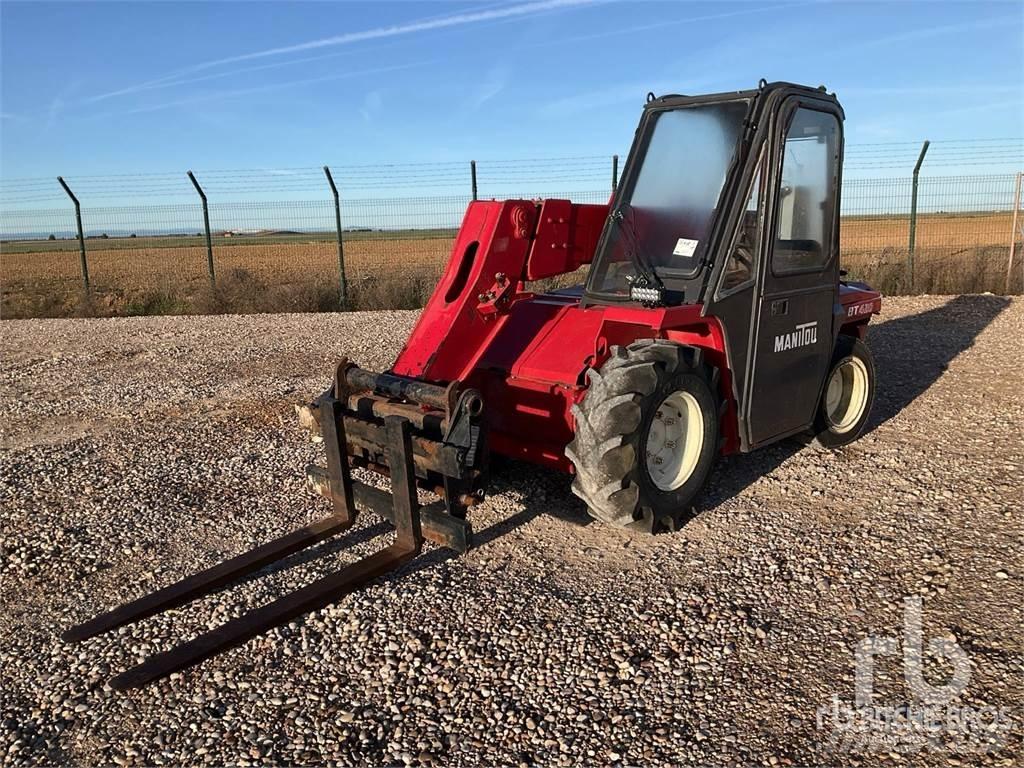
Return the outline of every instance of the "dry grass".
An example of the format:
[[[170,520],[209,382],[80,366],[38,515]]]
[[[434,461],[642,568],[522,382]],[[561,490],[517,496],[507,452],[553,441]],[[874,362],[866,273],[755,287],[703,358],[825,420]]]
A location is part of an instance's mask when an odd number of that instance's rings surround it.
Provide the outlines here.
[[[0,314],[4,317],[336,310],[340,307],[337,250],[333,242],[315,239],[257,244],[214,243],[217,289],[210,289],[203,243],[163,247],[153,238],[134,243],[125,239],[87,243],[92,292],[91,300],[83,300],[77,250],[42,247],[37,251],[27,251],[27,244],[7,245],[0,254]],[[1002,292],[1004,285],[1011,222],[1009,214],[924,215],[918,221],[914,284],[910,287],[907,263],[908,220],[902,217],[850,218],[843,220],[842,240],[843,264],[852,277],[863,279],[890,294],[921,292],[925,293]],[[345,243],[346,270],[349,283],[349,309],[408,308],[422,306],[442,271],[451,247],[451,238],[437,237],[356,239]],[[1013,292],[1021,292],[1019,270],[1015,270]]]
[[[914,279],[911,287],[909,273],[909,217],[858,217],[844,219],[842,223],[841,248],[843,265],[853,277],[862,279],[889,294],[931,293],[936,294],[1004,292],[1012,219],[1012,213],[993,214],[928,214],[919,217],[915,236]],[[1020,261],[1024,254],[1018,239],[1017,262],[1010,289],[1013,294],[1022,292]]]
[[[122,243],[104,250],[93,245],[87,252],[93,301],[83,304],[78,252],[72,250],[0,254],[0,287],[2,291],[2,317],[183,313],[289,311],[322,311],[339,309],[340,287],[336,244],[320,241],[256,245],[214,245],[216,289],[210,289],[205,246],[125,248]],[[345,245],[346,274],[349,285],[349,309],[407,308],[421,306],[440,275],[450,248],[450,239],[407,239],[403,240],[358,240]]]

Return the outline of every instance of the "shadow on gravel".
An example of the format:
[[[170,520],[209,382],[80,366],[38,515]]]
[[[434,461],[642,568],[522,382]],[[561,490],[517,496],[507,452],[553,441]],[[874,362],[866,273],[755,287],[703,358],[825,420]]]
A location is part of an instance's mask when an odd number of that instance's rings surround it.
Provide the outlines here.
[[[394,530],[388,522],[380,520],[374,515],[368,515],[374,520],[372,524],[334,536],[289,556],[273,562],[256,571],[232,580],[216,589],[210,590],[205,596],[228,592],[242,585],[263,579],[272,574],[277,574],[316,560],[329,558],[333,555]],[[242,552],[223,554],[216,562],[221,562]],[[261,541],[251,546],[258,546],[267,542]],[[359,519],[363,519],[365,515],[361,514]],[[196,573],[202,569],[197,567]]]
[[[788,459],[802,450],[804,446],[795,440],[786,440],[746,454],[736,454],[720,459],[716,464],[707,484],[695,503],[695,516],[715,507],[738,495],[756,481],[772,472]]]
[[[895,416],[931,387],[959,354],[973,345],[975,339],[1011,302],[1005,297],[985,295],[963,295],[952,299],[941,307],[869,326],[868,343],[874,355],[877,369],[878,389],[867,431],[872,431]],[[788,440],[745,454],[738,454],[719,461],[704,491],[697,500],[696,515],[737,495],[760,478],[769,474],[804,447],[795,440]]]
[[[570,491],[570,477],[556,471],[500,457],[497,463],[492,469],[490,496],[496,497],[506,493],[512,493],[522,496],[523,508],[510,516],[503,518],[480,530],[473,530],[472,548],[476,550],[504,536],[519,527],[542,515],[548,515],[579,526],[585,526],[594,522],[582,504]],[[436,548],[421,555],[397,572],[399,579],[402,574],[413,573],[459,557],[455,552],[441,548]]]
[[[375,522],[367,526],[343,532],[308,548],[270,564],[259,570],[231,582],[222,589],[228,590],[249,582],[261,579],[269,575],[286,571],[303,564],[331,556],[352,547],[371,540],[392,530],[392,526],[374,515],[369,515]],[[364,519],[366,515],[361,512],[360,519]]]
[[[869,326],[868,343],[874,355],[877,369],[878,389],[867,431],[872,431],[894,417],[929,389],[942,375],[957,356],[972,346],[977,336],[1011,303],[1007,297],[985,295],[963,295],[952,299],[943,306],[910,316],[898,318]]]

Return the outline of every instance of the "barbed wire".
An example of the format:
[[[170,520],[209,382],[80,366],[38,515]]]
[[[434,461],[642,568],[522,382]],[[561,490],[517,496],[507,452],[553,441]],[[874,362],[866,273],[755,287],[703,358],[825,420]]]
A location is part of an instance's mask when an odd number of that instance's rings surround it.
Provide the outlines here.
[[[469,161],[447,160],[366,164],[350,163],[328,164],[337,184],[347,194],[393,192],[397,194],[465,189],[470,181]],[[541,188],[571,182],[586,186],[611,183],[611,155],[589,155],[485,159],[476,161],[477,185],[491,193],[501,189]],[[196,176],[208,197],[252,195],[314,193],[329,195],[322,166],[196,170]],[[139,172],[135,173],[66,175],[65,179],[85,206],[91,201],[137,198],[195,199],[195,191],[184,172]],[[923,166],[924,171],[1004,166],[1024,167],[1024,138],[1006,137],[979,139],[952,139],[931,141]],[[845,146],[845,170],[855,172],[911,170],[922,148],[917,140],[852,144]],[[0,177],[0,205],[6,208],[67,201],[67,196],[54,177]]]

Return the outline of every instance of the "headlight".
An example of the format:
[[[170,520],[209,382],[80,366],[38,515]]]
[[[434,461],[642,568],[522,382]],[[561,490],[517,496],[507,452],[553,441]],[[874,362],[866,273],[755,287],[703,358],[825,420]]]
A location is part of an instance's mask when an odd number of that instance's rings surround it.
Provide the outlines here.
[[[655,287],[632,285],[630,288],[630,299],[640,302],[646,305],[657,305],[662,303],[663,299],[663,290],[659,287]]]

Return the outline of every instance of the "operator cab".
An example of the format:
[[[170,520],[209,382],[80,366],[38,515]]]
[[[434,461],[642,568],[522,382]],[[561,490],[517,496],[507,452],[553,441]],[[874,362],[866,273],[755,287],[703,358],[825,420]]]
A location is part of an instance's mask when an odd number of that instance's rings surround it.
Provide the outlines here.
[[[716,289],[724,295],[754,283],[762,229],[770,230],[771,256],[776,274],[816,270],[835,260],[838,229],[838,180],[842,148],[842,110],[833,94],[787,83],[763,83],[757,90],[693,97],[675,96],[649,97],[586,283],[585,300],[588,304],[634,302],[658,307],[709,301]],[[763,194],[764,178],[772,182],[771,194]],[[774,216],[763,216],[770,204]]]
[[[744,451],[794,432],[810,423],[845,313],[839,298],[839,192],[843,148],[842,109],[834,95],[797,84],[761,82],[759,89],[697,97],[649,97],[624,170],[623,181],[612,202],[583,295],[582,306],[630,303],[651,307],[699,305],[704,316],[715,318],[724,333]]]

